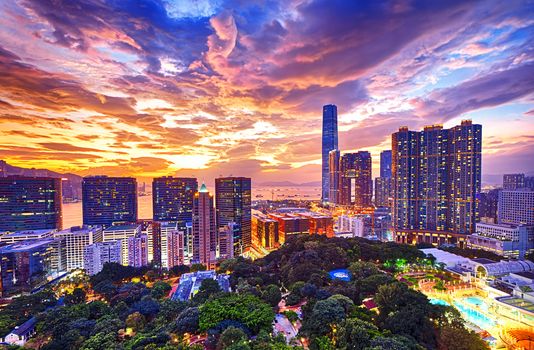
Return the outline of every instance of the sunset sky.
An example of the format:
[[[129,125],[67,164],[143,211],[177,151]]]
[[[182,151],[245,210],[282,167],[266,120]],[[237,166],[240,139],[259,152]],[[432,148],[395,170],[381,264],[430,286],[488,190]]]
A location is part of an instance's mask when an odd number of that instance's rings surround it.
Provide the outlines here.
[[[252,176],[255,182],[274,181],[308,182],[320,180],[321,105],[329,103],[338,104],[341,151],[370,150],[374,157],[376,174],[379,151],[390,148],[391,134],[404,125],[417,129],[429,124],[442,123],[448,128],[467,118],[483,125],[483,174],[534,171],[534,3],[530,1],[337,1],[171,0],[137,1],[0,0],[0,158],[11,164],[81,174],[129,175],[144,178],[163,175],[191,175],[207,179],[220,175]]]

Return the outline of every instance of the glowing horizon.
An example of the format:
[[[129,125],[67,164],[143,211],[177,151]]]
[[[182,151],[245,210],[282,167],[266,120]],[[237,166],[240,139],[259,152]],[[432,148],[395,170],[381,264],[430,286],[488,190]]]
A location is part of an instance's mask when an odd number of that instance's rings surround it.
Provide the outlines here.
[[[256,2],[160,0],[109,3],[93,0],[70,2],[24,1],[0,2],[0,86],[0,158],[15,166],[41,168],[84,175],[106,174],[144,178],[167,175],[193,176],[208,180],[219,175],[251,176],[255,182],[278,181],[307,182],[320,180],[322,105],[332,103],[338,105],[340,151],[370,150],[377,173],[380,150],[390,149],[390,135],[404,125],[417,130],[425,125],[440,123],[449,128],[466,118],[483,125],[483,174],[534,171],[534,62],[530,44],[534,36],[533,8],[527,1],[445,2],[419,4],[409,1],[366,2],[358,4],[348,1],[288,1]]]

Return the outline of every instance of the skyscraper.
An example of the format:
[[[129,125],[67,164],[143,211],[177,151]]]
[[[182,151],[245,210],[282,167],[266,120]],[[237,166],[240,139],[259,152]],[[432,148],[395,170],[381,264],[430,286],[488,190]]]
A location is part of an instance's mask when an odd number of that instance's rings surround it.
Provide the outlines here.
[[[521,189],[525,187],[525,175],[522,173],[519,173],[515,174],[504,174],[503,177],[503,189],[506,190],[514,190]]]
[[[380,177],[387,178],[391,178],[392,174],[391,168],[392,158],[392,151],[390,150],[385,150],[381,152],[380,157]]]
[[[167,245],[167,268],[169,269],[175,266],[182,265],[184,264],[185,242],[184,232],[182,231],[174,230],[167,233],[167,237],[166,241]]]
[[[146,235],[140,235],[127,238],[128,252],[128,266],[139,267],[146,266],[148,263],[148,240]]]
[[[89,275],[94,275],[101,271],[105,263],[114,263],[121,264],[122,260],[122,256],[121,241],[99,242],[85,246],[84,251],[84,268]]]
[[[340,151],[336,149],[329,152],[329,184],[330,188],[329,193],[329,203],[333,205],[341,204],[340,191],[341,176],[340,171]]]
[[[251,246],[251,179],[244,177],[224,177],[215,179],[216,212],[217,228],[223,227],[233,222],[238,226],[235,231],[234,244],[234,252],[237,257]],[[217,244],[213,241],[213,247]]]
[[[465,239],[461,234],[469,234],[475,231],[475,223],[478,217],[478,197],[481,187],[481,157],[482,127],[469,121],[462,121],[461,125],[446,130],[440,125],[426,126],[422,132],[410,131],[405,126],[392,135],[393,218],[393,225],[397,241],[407,243],[424,242],[436,244],[461,241]]]
[[[14,231],[48,229],[62,229],[61,179],[56,178],[13,176],[0,177],[0,231]]]
[[[185,178],[162,177],[158,178],[154,178],[152,191],[153,193],[153,218],[157,221],[177,221],[180,230],[185,230],[186,223],[192,222],[192,216],[193,198],[198,189],[197,178]]]
[[[322,140],[322,196],[321,198],[324,203],[329,201],[329,193],[330,189],[329,180],[329,152],[338,148],[337,110],[337,106],[332,104],[323,106],[323,117]]]
[[[208,266],[215,261],[217,234],[215,223],[215,212],[213,202],[213,197],[208,191],[205,185],[203,183],[198,192],[195,194],[193,204],[193,263],[199,263]]]
[[[532,190],[523,188],[518,190],[503,190],[499,192],[498,207],[498,224],[534,225],[534,191]]]
[[[83,205],[83,225],[101,225],[105,227],[111,226],[115,222],[137,222],[137,183],[135,178],[121,177],[93,176],[95,177],[85,177],[82,183]]]
[[[372,159],[370,153],[366,151],[361,151],[354,153],[347,153],[342,155],[340,162],[340,203],[344,205],[354,205],[360,207],[370,207],[372,204],[372,192],[373,188],[372,173]]]

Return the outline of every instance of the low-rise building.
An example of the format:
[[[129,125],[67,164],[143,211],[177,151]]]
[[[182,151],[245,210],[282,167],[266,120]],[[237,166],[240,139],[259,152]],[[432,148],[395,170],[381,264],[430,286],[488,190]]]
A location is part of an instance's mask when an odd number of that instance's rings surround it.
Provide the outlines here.
[[[17,242],[28,240],[38,240],[52,237],[55,232],[57,232],[57,229],[43,229],[41,230],[29,230],[13,232],[4,232],[0,233],[0,243],[5,244],[11,244]]]
[[[5,343],[12,344],[10,345],[24,346],[29,339],[35,332],[35,328],[37,323],[37,318],[33,317],[19,326],[15,327],[5,338]]]
[[[208,279],[212,279],[217,281],[222,291],[227,292],[231,291],[229,280],[229,275],[223,274],[218,274],[213,270],[209,270],[207,271],[201,271],[190,273],[183,274],[180,279],[179,285],[177,289],[172,296],[172,300],[185,301],[191,299],[198,291],[201,285],[203,280]]]
[[[492,252],[498,255],[509,258],[516,258],[523,259],[525,255],[534,250],[534,226],[506,224],[476,223],[476,233],[467,236],[467,248],[478,249]]]

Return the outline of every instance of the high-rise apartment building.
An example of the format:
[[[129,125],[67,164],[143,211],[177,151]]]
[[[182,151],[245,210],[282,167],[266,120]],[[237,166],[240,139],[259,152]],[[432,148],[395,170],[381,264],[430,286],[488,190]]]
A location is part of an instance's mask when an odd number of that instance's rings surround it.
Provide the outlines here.
[[[219,244],[219,259],[232,259],[234,256],[234,241],[233,243],[234,236],[234,232],[237,228],[237,225],[234,223],[230,223],[223,227],[219,228],[218,236]]]
[[[13,231],[49,229],[62,229],[62,223],[61,179],[42,177],[9,176],[0,178],[0,231]]]
[[[338,148],[338,138],[337,115],[337,106],[331,104],[323,106],[322,142],[322,193],[321,200],[325,203],[329,202],[329,196],[330,186],[329,179],[330,175],[329,166],[329,152]]]
[[[526,225],[534,225],[534,191],[524,188],[517,190],[503,190],[499,193],[498,212],[498,223],[503,224]]]
[[[102,226],[88,226],[76,227],[77,226],[54,233],[54,238],[64,241],[64,245],[66,254],[66,268],[68,272],[75,269],[80,269],[84,267],[84,257],[85,247],[98,242],[102,242],[103,237]]]
[[[175,266],[182,265],[184,264],[185,242],[185,236],[183,231],[174,230],[167,233],[167,268],[169,269]]]
[[[493,189],[486,191],[481,192],[479,196],[479,216],[481,220],[485,217],[485,220],[490,220],[490,222],[497,223],[497,215],[499,194],[502,189],[498,188],[497,189]]]
[[[333,205],[341,204],[340,190],[341,184],[340,159],[340,151],[336,149],[329,152],[329,187],[330,185],[329,194],[329,198],[328,202]]]
[[[232,222],[238,226],[235,232],[234,243],[234,252],[236,256],[240,255],[251,246],[251,179],[244,177],[225,177],[215,179],[216,212],[217,228],[223,227]],[[214,251],[216,248],[216,241],[211,243]]]
[[[375,206],[380,207],[390,207],[391,204],[390,201],[392,189],[392,179],[385,177],[376,177],[375,180]]]
[[[166,177],[154,178],[152,190],[153,196],[153,217],[155,221],[176,221],[181,230],[185,230],[186,223],[192,223],[193,198],[198,189],[198,183],[196,178]]]
[[[137,236],[128,237],[127,241],[128,247],[128,266],[136,267],[140,267],[148,265],[148,240],[146,235],[141,234]]]
[[[525,175],[521,173],[516,173],[518,174],[504,174],[503,177],[503,189],[506,190],[516,190],[521,189],[525,187]]]
[[[392,176],[392,169],[391,171],[392,163],[392,151],[390,150],[385,150],[380,153],[380,177],[385,178],[391,178]]]
[[[141,235],[142,224],[128,224],[126,225],[119,225],[111,226],[107,228],[103,231],[103,242],[117,241],[121,241],[121,247],[122,265],[128,266],[129,262],[128,260],[129,256],[128,251],[128,239],[131,237],[136,237]]]
[[[137,183],[135,178],[121,177],[93,176],[95,177],[84,177],[82,184],[82,192],[83,200],[82,204],[83,212],[83,225],[100,225],[106,227],[113,225],[113,223],[128,223],[137,221]]]
[[[473,233],[478,216],[478,195],[481,189],[481,159],[482,127],[467,120],[450,129],[443,129],[442,125],[427,126],[422,132],[411,131],[404,127],[392,135],[393,220],[394,233],[397,241],[408,243],[425,242],[435,244],[466,241],[463,235]]]
[[[160,242],[161,266],[162,267],[167,269],[170,268],[168,257],[169,257],[169,253],[168,248],[169,250],[168,240],[169,236],[172,232],[179,231],[178,222],[172,221],[168,222],[160,222],[160,233],[161,237]]]
[[[372,181],[372,161],[371,154],[366,151],[360,151],[355,153],[347,153],[342,155],[340,161],[340,188],[339,203],[345,205],[354,205],[360,207],[370,207],[372,204],[372,192],[373,188]]]
[[[109,242],[100,242],[88,245],[84,249],[84,263],[83,267],[90,276],[100,272],[106,263],[113,263],[122,264],[122,256],[121,241],[111,241]]]
[[[195,195],[193,203],[193,263],[198,263],[203,264],[209,267],[215,260],[217,236],[215,221],[215,211],[213,203],[213,197],[208,191],[204,183]]]

